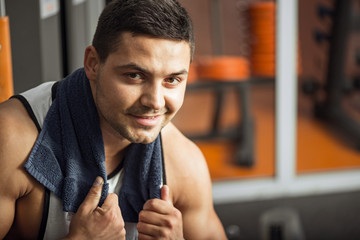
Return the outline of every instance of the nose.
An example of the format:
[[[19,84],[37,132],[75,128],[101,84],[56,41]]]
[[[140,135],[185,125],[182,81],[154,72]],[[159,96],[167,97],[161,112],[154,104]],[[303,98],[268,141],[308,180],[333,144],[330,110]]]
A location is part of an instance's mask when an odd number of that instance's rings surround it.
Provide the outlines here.
[[[162,84],[158,83],[152,83],[145,86],[144,85],[143,93],[140,100],[142,105],[150,108],[154,110],[158,110],[162,109],[165,105],[165,101]]]

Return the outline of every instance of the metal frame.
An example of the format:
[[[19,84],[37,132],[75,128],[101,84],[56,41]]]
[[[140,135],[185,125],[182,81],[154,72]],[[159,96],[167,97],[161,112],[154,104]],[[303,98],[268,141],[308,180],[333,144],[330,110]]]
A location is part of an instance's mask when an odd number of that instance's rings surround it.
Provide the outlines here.
[[[5,0],[0,0],[0,17],[2,17],[6,16],[5,4]]]

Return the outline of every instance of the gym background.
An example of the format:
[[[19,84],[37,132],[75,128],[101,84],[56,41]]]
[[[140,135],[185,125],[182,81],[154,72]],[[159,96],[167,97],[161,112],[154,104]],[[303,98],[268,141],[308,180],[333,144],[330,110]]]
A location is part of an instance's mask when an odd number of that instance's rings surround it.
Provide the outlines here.
[[[354,0],[195,0],[179,0],[191,15],[195,27],[196,45],[195,58],[192,64],[184,105],[174,122],[182,131],[199,145],[207,159],[213,183],[213,196],[216,209],[230,239],[360,239],[360,118],[360,0]],[[19,93],[46,81],[56,81],[82,66],[84,49],[90,43],[100,12],[109,1],[99,0],[1,0],[0,63],[0,97],[3,102],[10,94]]]

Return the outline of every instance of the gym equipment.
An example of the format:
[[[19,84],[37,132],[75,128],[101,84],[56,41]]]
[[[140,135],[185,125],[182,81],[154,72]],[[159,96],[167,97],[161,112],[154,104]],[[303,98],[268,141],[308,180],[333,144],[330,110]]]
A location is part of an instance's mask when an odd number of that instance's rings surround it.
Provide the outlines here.
[[[0,102],[4,101],[13,95],[13,90],[12,67],[11,50],[10,39],[9,18],[6,14],[5,9],[5,4],[4,0],[0,0]]]
[[[84,56],[84,51],[87,46],[91,44],[92,38],[96,28],[98,18],[105,5],[105,0],[66,0],[60,1],[61,7],[62,34],[63,48],[63,56],[64,75],[68,75],[77,69],[83,66]]]
[[[345,140],[355,147],[355,148],[360,150],[360,122],[350,116],[350,115],[344,108],[342,103],[344,96],[352,90],[352,85],[349,81],[345,73],[345,60],[346,56],[348,39],[353,27],[353,17],[351,13],[351,5],[352,1],[348,0],[335,0],[332,12],[333,22],[329,40],[330,41],[329,58],[327,70],[326,83],[324,87],[325,96],[325,100],[319,100],[315,98],[315,116],[324,121],[343,136]],[[356,87],[356,81],[354,83]]]
[[[251,52],[249,56],[252,77],[267,78],[272,79],[275,77],[276,63],[276,15],[276,2],[272,1],[268,1],[264,2],[259,2],[249,3],[247,11],[249,27],[250,36],[251,36],[250,44]],[[301,74],[301,60],[298,56],[298,73]]]
[[[200,59],[196,62],[196,72],[197,80],[188,85],[188,92],[199,91],[211,91],[215,96],[215,104],[212,119],[212,127],[208,133],[197,135],[187,135],[194,140],[204,140],[222,138],[233,141],[237,144],[237,150],[235,154],[235,162],[237,165],[250,167],[254,165],[255,160],[254,153],[254,122],[251,115],[250,106],[250,97],[249,80],[250,72],[248,60],[240,57],[222,56],[208,57]],[[239,121],[235,127],[221,130],[220,125],[221,111],[224,104],[225,94],[230,90],[236,90],[238,97],[238,103],[240,108],[241,114]],[[191,71],[195,71],[193,68]]]
[[[264,212],[260,217],[260,240],[302,240],[306,239],[298,212],[294,209],[289,207],[275,207]]]
[[[10,23],[13,69],[14,89],[16,93],[22,92],[47,81],[57,81],[63,78],[62,53],[62,47],[60,25],[60,15],[59,0],[11,0],[6,2],[7,13],[11,20]]]

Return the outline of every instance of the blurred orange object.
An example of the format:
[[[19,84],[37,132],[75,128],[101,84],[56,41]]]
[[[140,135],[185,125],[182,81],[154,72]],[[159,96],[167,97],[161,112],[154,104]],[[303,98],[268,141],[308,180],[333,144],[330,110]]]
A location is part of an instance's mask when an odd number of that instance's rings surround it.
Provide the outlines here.
[[[276,33],[276,2],[256,2],[249,5],[248,14],[250,26],[250,33],[252,37],[251,48],[251,53],[249,57],[249,60],[251,68],[251,75],[259,76],[264,77],[275,77],[276,61],[276,39],[275,41]],[[301,71],[301,62],[299,56],[298,61],[298,73],[302,72]]]
[[[190,65],[189,70],[187,81],[188,84],[195,82],[198,78],[197,68],[197,64],[194,62],[193,61]]]
[[[251,27],[251,32],[256,36],[260,36],[264,38],[271,38],[276,31],[275,26],[269,23],[267,23],[267,24],[255,26],[253,24]]]
[[[255,47],[254,45],[251,50],[251,57],[255,58],[259,58],[255,56],[266,54],[264,55],[270,54],[275,55],[276,51],[276,45],[274,42],[273,44],[269,43],[258,42]]]
[[[249,63],[246,58],[231,56],[219,56],[217,57],[208,57],[200,59],[197,63],[198,65],[198,75],[200,80],[205,80],[226,81],[241,81],[246,80],[250,77]]]
[[[251,55],[250,59],[251,59],[253,64],[262,63],[275,63],[275,56],[274,52],[270,53],[266,53],[264,52],[260,54],[255,54],[255,53]]]
[[[6,100],[14,94],[13,86],[12,71],[11,48],[10,43],[10,39],[9,20],[8,16],[3,16],[5,17],[0,17],[0,103]]]
[[[249,10],[250,13],[258,14],[265,13],[263,12],[267,13],[271,10],[275,11],[275,3],[271,1],[267,1],[269,2],[258,2],[251,8]]]

